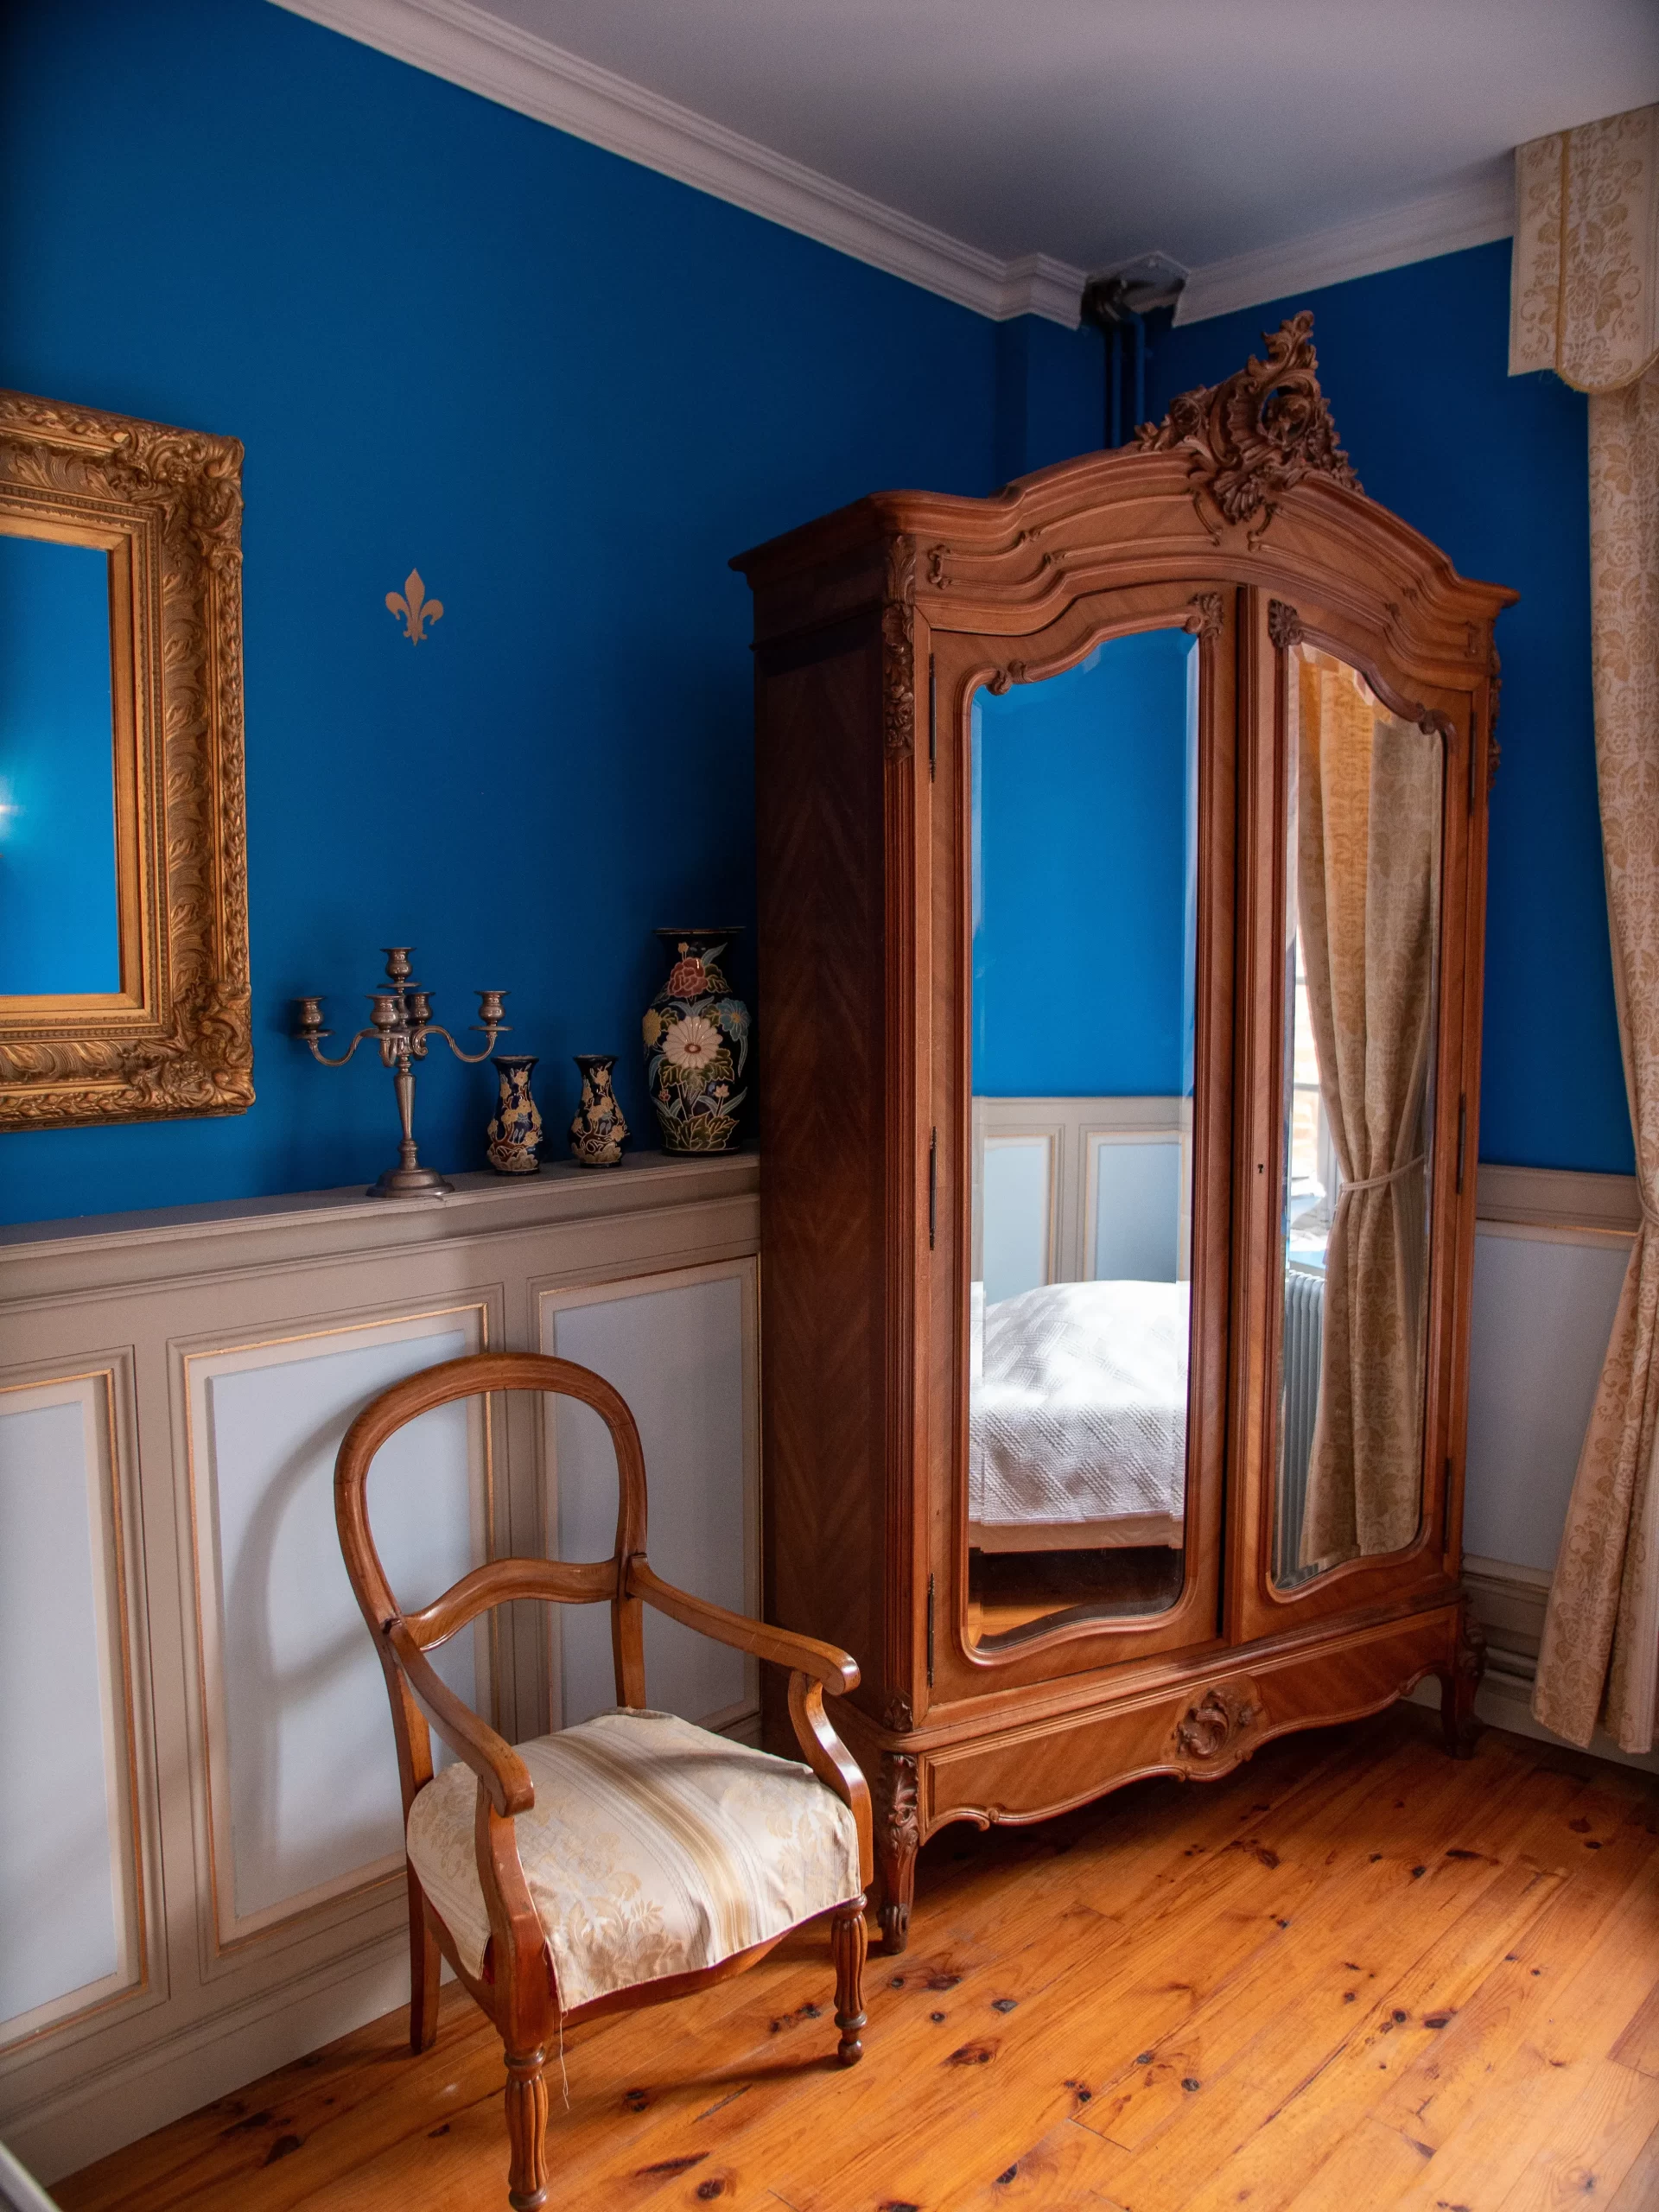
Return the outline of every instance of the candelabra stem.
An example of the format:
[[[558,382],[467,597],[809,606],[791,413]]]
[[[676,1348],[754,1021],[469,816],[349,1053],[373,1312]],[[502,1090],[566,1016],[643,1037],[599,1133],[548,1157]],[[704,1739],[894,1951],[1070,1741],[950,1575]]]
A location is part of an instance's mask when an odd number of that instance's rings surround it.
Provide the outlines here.
[[[441,1197],[454,1192],[454,1184],[435,1170],[419,1166],[412,1125],[416,1077],[406,1052],[399,1054],[395,1063],[394,1082],[402,1128],[398,1166],[386,1169],[370,1189],[369,1195],[393,1199],[428,1194]]]

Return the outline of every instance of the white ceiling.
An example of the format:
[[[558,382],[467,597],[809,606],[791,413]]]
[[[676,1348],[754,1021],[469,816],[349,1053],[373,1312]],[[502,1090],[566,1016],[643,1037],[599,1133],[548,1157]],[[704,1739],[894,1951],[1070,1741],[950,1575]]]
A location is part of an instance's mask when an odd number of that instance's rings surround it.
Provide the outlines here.
[[[1512,147],[1535,136],[1659,100],[1659,0],[490,0],[480,12],[579,56],[983,251],[1007,260],[1035,252],[1096,270],[1156,248],[1193,267],[1252,253],[1495,176]]]

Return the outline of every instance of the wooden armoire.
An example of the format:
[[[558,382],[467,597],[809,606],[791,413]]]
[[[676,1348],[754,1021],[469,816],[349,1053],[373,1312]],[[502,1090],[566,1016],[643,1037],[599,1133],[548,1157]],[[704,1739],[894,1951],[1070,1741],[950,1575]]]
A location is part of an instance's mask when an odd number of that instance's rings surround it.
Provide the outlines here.
[[[739,557],[755,598],[765,1601],[766,1617],[849,1649],[863,1681],[836,1719],[874,1785],[886,1942],[904,1948],[918,1846],[947,1822],[1033,1821],[1150,1773],[1219,1777],[1277,1733],[1370,1713],[1437,1675],[1450,1748],[1466,1747],[1481,1656],[1459,1581],[1475,1185],[1484,861],[1497,682],[1491,625],[1513,593],[1462,579],[1433,545],[1365,495],[1337,440],[1303,315],[1224,385],[1185,395],[1129,447],[1056,465],[984,499],[903,493],[871,497]],[[992,911],[1046,927],[1056,962],[1100,954],[1080,1099],[1013,1096],[996,1020],[1035,1066],[1082,1030],[1044,1016],[1042,957],[983,952]],[[1137,978],[1178,971],[1151,938],[1166,911],[1185,966],[1188,1057],[1141,1101],[1113,1073]],[[1071,754],[1002,711],[1034,684],[1094,682],[1135,639],[1153,675],[1110,693]],[[1190,761],[1184,833],[1098,784],[1107,756],[1173,795]],[[1101,1350],[1081,1411],[1046,1394],[1074,1322]],[[1140,890],[1137,856],[1185,836],[1186,934],[1174,918],[1173,864]],[[1154,682],[1189,699],[1185,732],[1145,721]],[[1093,1193],[1094,1217],[1059,1234],[1060,1186]],[[1156,1231],[1128,1261],[1112,1260],[1130,1216]],[[1010,1209],[1049,1160],[1033,1228]],[[1046,807],[1035,849],[1017,843],[1032,793]],[[1065,862],[1084,815],[1093,868]],[[1126,1401],[1157,1402],[1124,1445]],[[1179,1257],[1165,1217],[1179,1173]]]

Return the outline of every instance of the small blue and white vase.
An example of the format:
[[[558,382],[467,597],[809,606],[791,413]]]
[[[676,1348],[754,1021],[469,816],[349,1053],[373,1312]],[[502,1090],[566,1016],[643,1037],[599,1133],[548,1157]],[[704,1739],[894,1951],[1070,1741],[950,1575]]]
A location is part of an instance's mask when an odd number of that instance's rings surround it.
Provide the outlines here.
[[[628,1128],[613,1090],[612,1073],[615,1065],[615,1055],[574,1055],[582,1076],[581,1102],[570,1126],[570,1150],[580,1164],[598,1167],[620,1165]]]
[[[488,1166],[503,1175],[526,1175],[539,1173],[543,1123],[531,1091],[531,1074],[537,1064],[537,1056],[513,1055],[492,1058],[499,1081],[497,1112],[486,1126]]]
[[[696,1154],[728,1152],[738,1140],[738,1112],[747,1095],[741,1083],[752,1023],[747,1007],[732,991],[719,962],[736,929],[658,930],[655,933],[671,950],[674,959],[668,978],[643,1018],[648,1088],[668,1154]]]

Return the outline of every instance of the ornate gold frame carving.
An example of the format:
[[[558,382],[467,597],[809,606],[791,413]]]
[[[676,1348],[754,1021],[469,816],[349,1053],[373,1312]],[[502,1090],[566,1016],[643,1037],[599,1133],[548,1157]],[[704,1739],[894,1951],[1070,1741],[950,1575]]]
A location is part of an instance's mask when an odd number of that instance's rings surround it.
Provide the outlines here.
[[[242,1113],[253,1103],[248,950],[240,587],[241,447],[238,441],[0,391],[0,530],[103,549],[110,554],[120,988],[113,993],[0,997],[0,1129]]]

